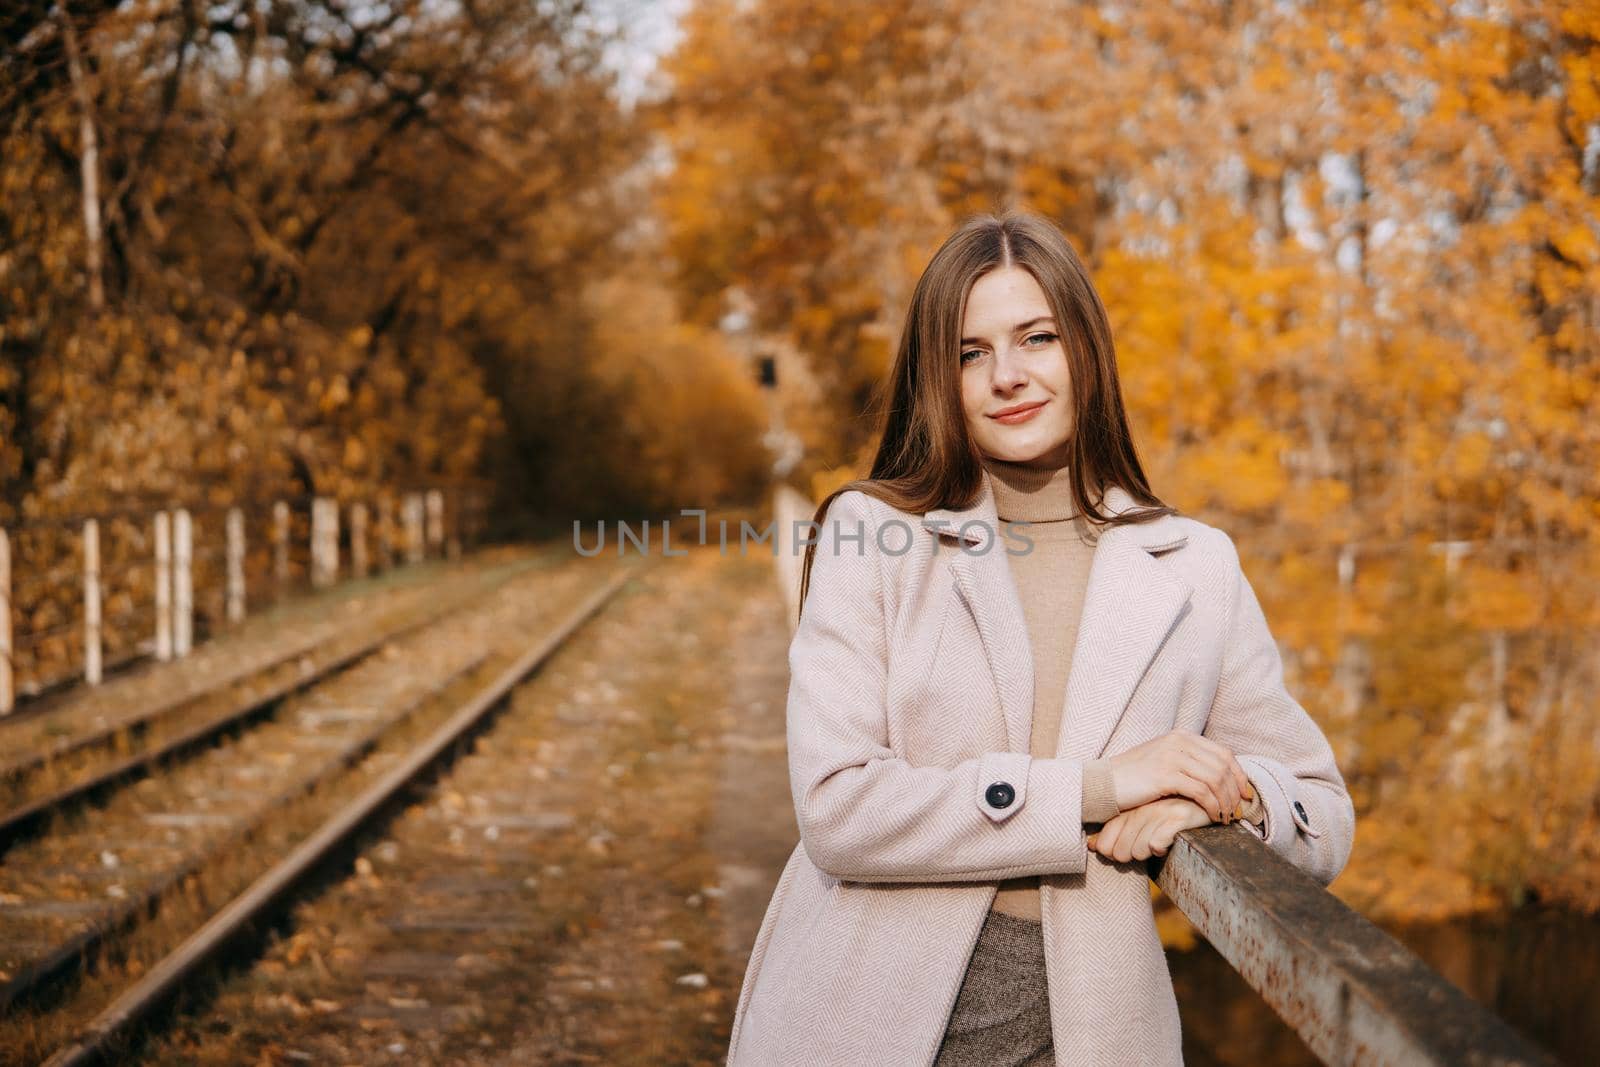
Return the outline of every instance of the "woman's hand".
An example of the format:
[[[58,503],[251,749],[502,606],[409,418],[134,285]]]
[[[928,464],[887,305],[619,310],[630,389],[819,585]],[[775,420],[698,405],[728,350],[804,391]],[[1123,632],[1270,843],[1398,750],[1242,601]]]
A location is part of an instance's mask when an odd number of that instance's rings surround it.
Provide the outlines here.
[[[1125,813],[1163,797],[1174,795],[1190,798],[1204,810],[1212,821],[1223,822],[1240,809],[1241,801],[1254,795],[1247,775],[1228,748],[1191,730],[1175,730],[1110,757],[1117,803]]]
[[[1179,831],[1206,826],[1213,822],[1205,810],[1186,797],[1171,797],[1152,801],[1119,813],[1103,824],[1102,829],[1086,838],[1090,849],[1108,858],[1123,862],[1149,859],[1152,855],[1165,856]]]

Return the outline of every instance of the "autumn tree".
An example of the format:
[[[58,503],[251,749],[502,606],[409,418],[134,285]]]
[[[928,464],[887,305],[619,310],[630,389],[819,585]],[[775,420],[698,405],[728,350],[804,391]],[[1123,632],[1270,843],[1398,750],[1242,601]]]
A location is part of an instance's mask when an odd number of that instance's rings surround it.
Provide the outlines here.
[[[811,469],[826,472],[870,444],[869,405],[918,270],[964,214],[1020,204],[1053,217],[1089,262],[1112,317],[1125,392],[1156,490],[1171,502],[1234,533],[1287,653],[1297,692],[1329,730],[1377,835],[1414,860],[1440,832],[1439,791],[1456,796],[1485,838],[1544,837],[1527,852],[1486,844],[1499,891],[1546,874],[1562,841],[1600,837],[1584,802],[1598,784],[1594,585],[1600,577],[1600,357],[1594,316],[1600,294],[1600,55],[1591,5],[1518,2],[1482,11],[1408,4],[1097,4],[1043,0],[827,5],[733,1],[701,5],[670,68],[680,90],[662,117],[679,163],[661,192],[686,307],[713,309],[727,285],[749,291],[824,372],[847,387],[835,392],[834,426],[816,438]],[[1590,851],[1566,867],[1588,871],[1590,900],[1600,900],[1600,855]],[[1400,880],[1358,886],[1375,901]]]

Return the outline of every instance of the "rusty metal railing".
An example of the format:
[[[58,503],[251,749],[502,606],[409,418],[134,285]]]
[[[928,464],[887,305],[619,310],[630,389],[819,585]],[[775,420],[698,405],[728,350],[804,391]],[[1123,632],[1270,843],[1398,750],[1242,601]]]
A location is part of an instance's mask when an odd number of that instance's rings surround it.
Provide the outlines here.
[[[1557,1061],[1435,971],[1397,940],[1342,902],[1312,877],[1239,827],[1215,825],[1180,833],[1166,857],[1149,860],[1151,877],[1206,939],[1325,1064],[1481,1065],[1554,1067]]]

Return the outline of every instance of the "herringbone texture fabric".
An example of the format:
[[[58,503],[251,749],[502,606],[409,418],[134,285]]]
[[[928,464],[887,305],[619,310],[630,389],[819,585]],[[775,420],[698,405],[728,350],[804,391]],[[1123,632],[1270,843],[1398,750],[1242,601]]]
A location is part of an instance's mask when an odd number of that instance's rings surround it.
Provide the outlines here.
[[[1054,757],[1035,757],[1027,749],[1034,669],[1022,609],[1003,550],[982,551],[997,526],[988,476],[975,506],[909,515],[857,490],[837,496],[819,533],[809,595],[789,652],[788,740],[790,780],[802,840],[789,858],[757,935],[735,1013],[728,1062],[741,1065],[932,1064],[999,879],[1039,874],[1048,998],[1056,1063],[1078,1065],[1181,1064],[1178,1010],[1152,914],[1144,862],[1110,862],[1086,850],[1081,817],[1083,764],[1178,728],[1203,732],[1233,749],[1263,793],[1266,843],[1326,885],[1345,866],[1353,838],[1354,810],[1325,736],[1285,688],[1277,649],[1228,535],[1193,519],[1172,516],[1101,532],[1089,576]],[[989,804],[986,790],[999,781],[1014,787],[1010,804]],[[1103,501],[1112,512],[1134,506],[1128,494],[1113,487]]]

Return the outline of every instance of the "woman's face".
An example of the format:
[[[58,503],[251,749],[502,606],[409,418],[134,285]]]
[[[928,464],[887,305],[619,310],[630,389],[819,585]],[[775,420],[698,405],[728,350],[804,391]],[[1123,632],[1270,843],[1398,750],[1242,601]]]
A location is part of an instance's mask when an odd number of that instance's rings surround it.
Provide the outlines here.
[[[1067,465],[1074,413],[1066,353],[1043,290],[1028,271],[1013,266],[992,271],[976,280],[968,298],[961,334],[961,393],[967,427],[982,453],[992,458],[1054,469]]]

